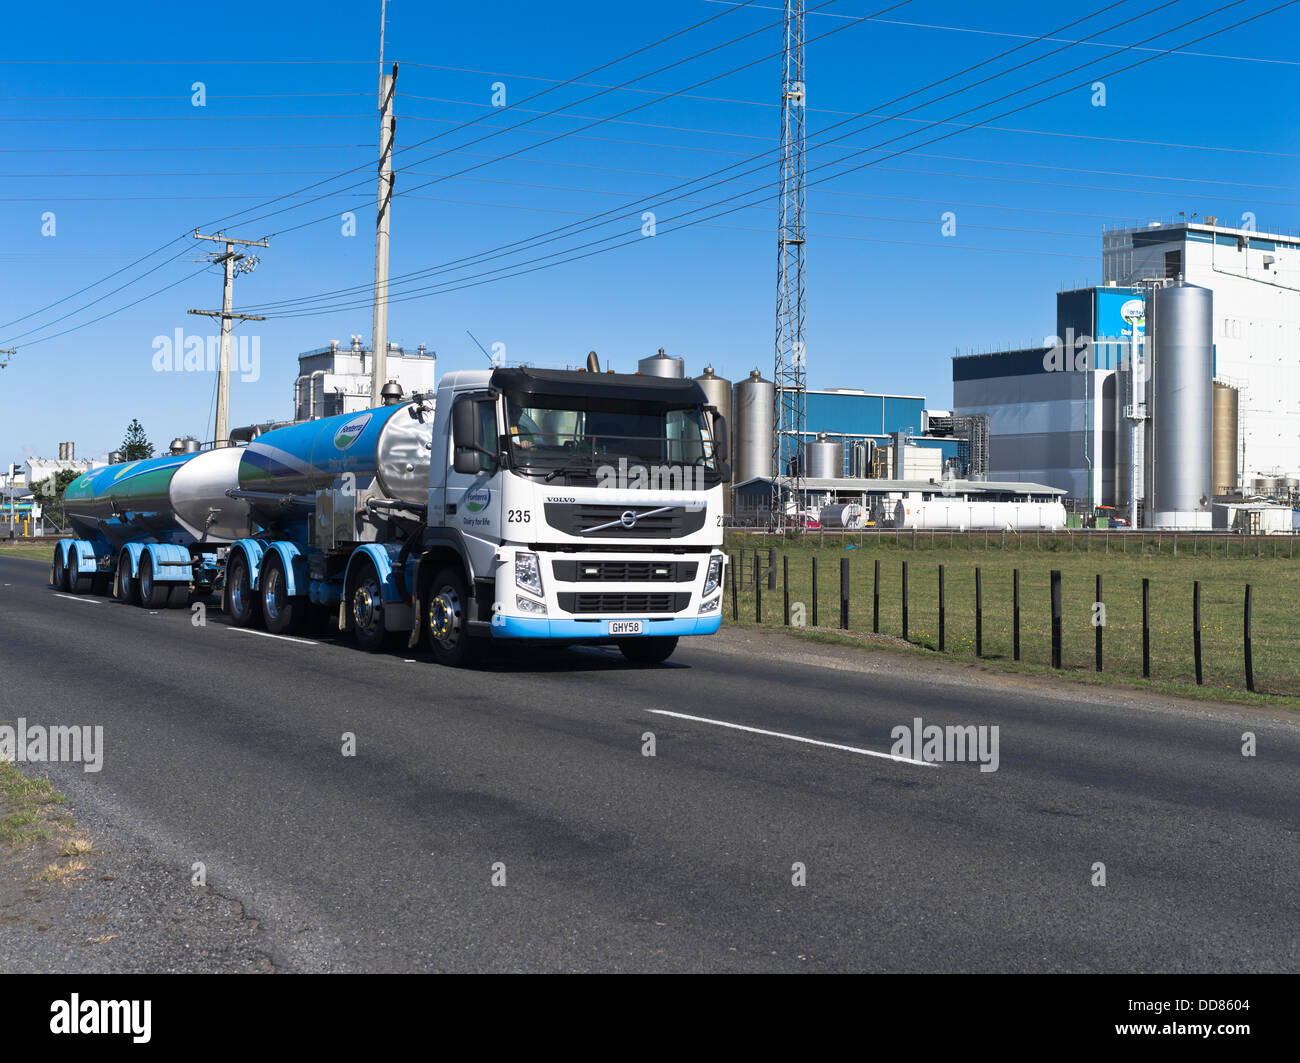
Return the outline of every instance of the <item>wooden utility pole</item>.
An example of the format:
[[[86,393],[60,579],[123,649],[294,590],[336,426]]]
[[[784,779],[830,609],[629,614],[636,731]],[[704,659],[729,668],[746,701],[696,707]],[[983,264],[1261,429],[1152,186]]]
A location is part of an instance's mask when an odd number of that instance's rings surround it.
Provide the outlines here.
[[[213,253],[212,262],[222,264],[224,271],[222,311],[188,310],[190,314],[202,315],[221,318],[221,330],[214,433],[214,447],[229,446],[230,338],[232,320],[264,320],[262,316],[237,314],[233,313],[233,282],[236,271],[251,273],[259,260],[256,256],[249,257],[235,251],[235,245],[263,247],[269,246],[267,240],[251,241],[230,238],[219,232],[213,235],[204,235],[195,230],[193,238],[226,244],[224,253]]]
[[[385,0],[381,9],[379,98],[380,126],[378,183],[373,311],[371,404],[376,407],[382,403],[381,391],[387,379],[388,320],[388,274],[390,215],[394,181],[391,164],[395,130],[395,119],[392,110],[398,66],[394,61],[390,74],[384,72],[384,31],[386,4]]]

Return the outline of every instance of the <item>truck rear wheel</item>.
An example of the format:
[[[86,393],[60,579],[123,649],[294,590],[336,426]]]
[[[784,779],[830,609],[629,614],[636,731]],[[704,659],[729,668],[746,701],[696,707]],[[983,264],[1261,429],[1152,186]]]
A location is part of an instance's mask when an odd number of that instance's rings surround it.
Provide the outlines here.
[[[624,657],[630,662],[644,664],[658,664],[667,660],[675,650],[678,642],[678,636],[653,636],[621,640],[618,645]]]
[[[282,558],[274,553],[265,564],[260,583],[262,612],[267,630],[274,634],[294,633],[304,628],[308,603],[304,596],[289,596],[287,576]]]
[[[153,562],[151,555],[147,551],[142,554],[140,562],[139,591],[139,603],[145,608],[153,610],[166,608],[170,593],[170,584],[159,583],[154,577]]]
[[[68,571],[63,558],[63,550],[61,544],[55,546],[51,570],[51,585],[57,590],[65,593],[69,592]]]
[[[461,667],[470,664],[480,648],[478,640],[471,637],[468,630],[468,607],[469,599],[465,580],[459,568],[447,567],[437,573],[429,586],[426,619],[430,649],[436,662],[449,667]]]
[[[129,554],[124,549],[119,556],[115,577],[116,597],[124,603],[133,605],[138,604],[138,584],[131,572],[131,562]]]
[[[352,630],[360,648],[368,652],[380,652],[389,640],[384,625],[384,607],[381,582],[374,564],[369,558],[363,556],[357,560],[356,566],[349,578],[347,600]]]
[[[228,562],[226,576],[226,594],[231,620],[236,626],[245,627],[255,624],[257,599],[253,590],[250,572],[246,556],[242,549],[233,552]]]

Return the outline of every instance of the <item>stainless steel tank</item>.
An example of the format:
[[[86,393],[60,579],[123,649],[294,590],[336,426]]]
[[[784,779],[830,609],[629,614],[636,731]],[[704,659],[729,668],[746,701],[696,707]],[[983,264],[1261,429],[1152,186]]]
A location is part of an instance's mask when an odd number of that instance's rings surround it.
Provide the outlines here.
[[[843,450],[841,442],[837,439],[829,439],[825,433],[819,433],[815,440],[805,441],[802,445],[802,456],[804,475],[809,478],[843,478]]]
[[[733,435],[733,481],[738,484],[755,477],[771,477],[773,473],[774,444],[775,390],[773,383],[762,378],[760,370],[754,369],[747,379],[736,383],[733,393],[733,409],[735,416],[735,429]]]
[[[820,523],[827,528],[834,529],[861,530],[865,525],[865,511],[861,505],[854,503],[823,505],[818,518]]]
[[[851,475],[855,478],[866,478],[870,476],[872,463],[871,461],[873,445],[868,441],[857,441],[852,444],[851,455]]]
[[[664,349],[660,348],[656,355],[640,359],[638,363],[638,372],[644,375],[675,378],[684,378],[685,368],[684,359],[666,355]]]
[[[1209,289],[1184,283],[1154,290],[1147,340],[1153,354],[1151,368],[1151,407],[1153,447],[1150,510],[1154,512],[1182,512],[1200,510],[1212,496],[1213,342],[1212,317],[1212,294]]]
[[[726,422],[732,449],[731,457],[734,463],[736,427],[732,415],[732,404],[733,394],[731,381],[716,375],[711,364],[695,379],[705,394],[707,402],[717,408]],[[734,497],[730,486],[724,486],[724,513],[729,515],[734,512]]]
[[[1212,427],[1213,451],[1212,486],[1215,495],[1227,495],[1236,492],[1238,485],[1238,437],[1239,393],[1237,389],[1221,382],[1213,381],[1213,423]]]
[[[242,452],[240,447],[224,447],[200,453],[181,466],[173,476],[169,486],[170,503],[177,522],[200,541],[233,541],[254,534],[256,527],[247,501],[229,499],[224,492],[239,486],[238,473]]]

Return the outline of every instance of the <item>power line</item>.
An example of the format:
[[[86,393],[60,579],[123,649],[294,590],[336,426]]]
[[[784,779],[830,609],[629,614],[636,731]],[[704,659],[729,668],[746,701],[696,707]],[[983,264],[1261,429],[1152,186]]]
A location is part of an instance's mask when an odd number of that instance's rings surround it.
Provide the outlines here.
[[[523,275],[542,269],[575,261],[619,247],[638,242],[639,236],[619,244],[593,250],[580,254],[572,254],[567,259],[558,257],[596,244],[607,243],[628,233],[620,233],[576,247],[554,252],[536,259],[501,267],[483,273],[470,275],[459,280],[454,279],[430,286],[426,289],[405,292],[391,299],[394,302],[427,297],[432,294],[448,294],[453,291],[457,291],[495,281]],[[1288,0],[1283,3],[1229,25],[1205,34],[1187,43],[1193,44],[1217,36],[1285,8],[1292,6],[1300,0]],[[1219,13],[1229,8],[1237,6],[1245,0],[1233,0],[1233,2],[1223,5],[1197,17],[1160,32],[1137,43],[1131,47],[1143,45]],[[1090,81],[1084,81],[1028,103],[1020,105],[996,116],[991,120],[997,120],[1020,111],[1058,97],[1066,93],[1088,85]],[[962,114],[997,103],[1011,95],[1016,95],[1073,72],[1089,64],[1085,64],[1031,85],[970,109]],[[1150,62],[1174,50],[1167,49],[1110,71],[1100,76],[1111,77]],[[335,310],[354,308],[346,304],[335,305],[275,315],[283,317],[314,316]],[[818,183],[842,176],[846,173],[874,165],[881,160],[870,160],[847,170],[818,179]],[[700,220],[713,220],[754,204],[742,204]],[[961,129],[933,138],[925,144],[931,143],[953,136],[962,131]],[[678,218],[668,219],[673,222],[700,212],[696,210],[688,212]],[[527,269],[518,268],[533,263],[545,263],[547,259],[557,259],[549,264],[533,265]],[[721,206],[740,197],[729,197],[714,205]],[[686,222],[681,227],[687,227],[700,222]],[[492,273],[505,273],[506,276],[492,277]],[[836,162],[824,164],[820,169],[830,165],[837,165],[840,160]],[[888,143],[899,138],[894,136]],[[761,198],[771,198],[770,195]],[[513,269],[512,273],[505,272]],[[1168,6],[1164,3],[1161,7]],[[975,123],[972,127],[979,125]]]
[[[517,252],[509,250],[515,248],[521,251],[563,238],[563,234],[571,230],[571,236],[620,220],[620,207],[596,215],[589,220],[590,224],[575,229],[581,223],[572,223],[535,236],[505,244],[473,256],[467,256],[442,264],[390,278],[390,284],[394,281],[407,281],[450,271],[451,267],[476,261],[485,261]],[[761,152],[697,178],[682,183],[653,196],[643,198],[640,202],[646,204],[672,202],[686,193],[668,199],[670,193],[689,188],[718,175],[733,171],[747,163],[758,163],[742,173],[751,173],[764,168],[770,158],[779,152],[779,148]],[[1022,44],[914,90],[878,106],[888,107],[919,95],[1011,55],[1029,46]],[[936,98],[915,104],[902,113],[906,114],[954,95],[958,95],[987,81],[1002,77],[1055,54],[1050,52],[1045,55],[1022,63],[970,85],[952,90]],[[268,303],[264,307],[283,307],[298,303],[317,302],[330,296],[350,294],[360,289],[340,289],[310,297],[303,297]],[[1106,11],[1124,4],[1130,0],[1115,0],[1111,3],[1092,13],[1050,32],[1057,32],[1089,20]],[[847,125],[854,120],[855,116],[843,120],[819,132],[819,137],[834,128]],[[831,143],[862,130],[852,130],[832,139]],[[724,180],[703,187],[708,188],[729,182]],[[872,16],[865,16],[849,25],[856,25]],[[1108,32],[1109,27],[1095,32]],[[1167,0],[1166,6],[1175,0]],[[600,218],[609,219],[601,223]]]

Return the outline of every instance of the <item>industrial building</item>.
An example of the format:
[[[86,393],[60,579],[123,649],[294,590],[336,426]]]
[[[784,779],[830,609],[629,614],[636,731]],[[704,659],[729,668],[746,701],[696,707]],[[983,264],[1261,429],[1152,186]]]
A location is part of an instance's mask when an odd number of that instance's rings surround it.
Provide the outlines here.
[[[360,335],[354,335],[348,348],[342,348],[337,340],[332,340],[327,347],[305,352],[298,356],[299,367],[294,386],[294,420],[303,421],[366,410],[372,407],[371,349],[363,345]],[[411,354],[395,343],[388,343],[387,376],[401,386],[404,394],[433,391],[436,385],[436,356],[422,344]]]
[[[1104,236],[1105,285],[1057,293],[1057,334],[1038,347],[953,358],[954,414],[989,416],[989,473],[994,479],[1035,481],[1059,487],[1081,506],[1116,506],[1151,526],[1211,527],[1214,498],[1260,496],[1288,502],[1300,492],[1300,294],[1278,279],[1281,262],[1300,263],[1300,239],[1221,228],[1211,220],[1107,231]]]

